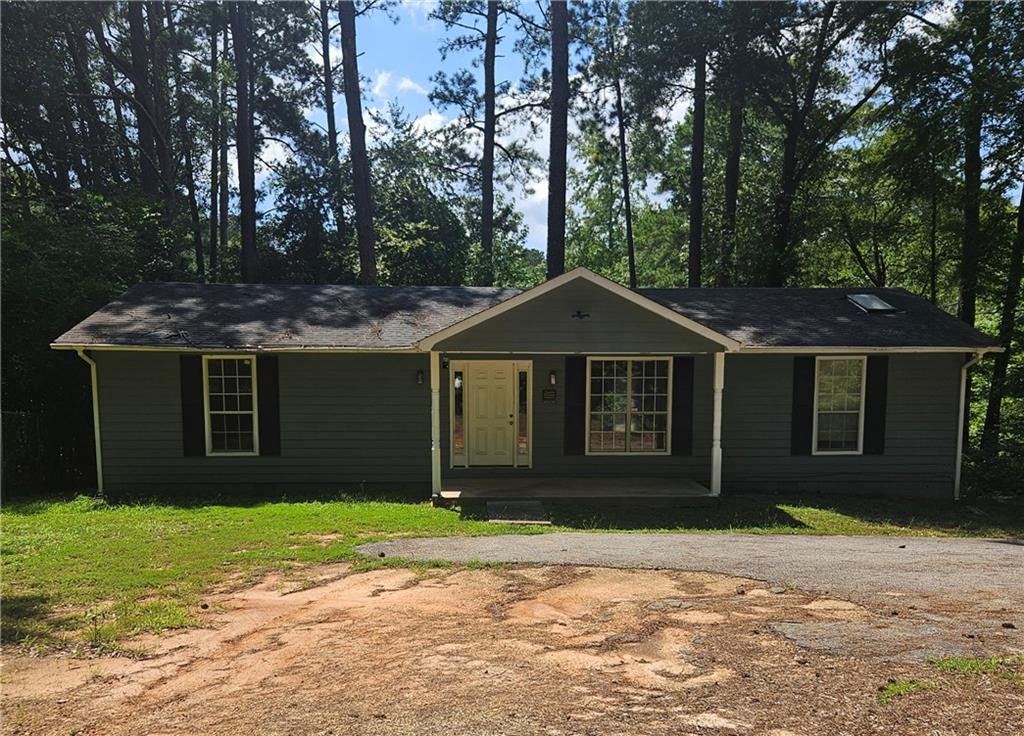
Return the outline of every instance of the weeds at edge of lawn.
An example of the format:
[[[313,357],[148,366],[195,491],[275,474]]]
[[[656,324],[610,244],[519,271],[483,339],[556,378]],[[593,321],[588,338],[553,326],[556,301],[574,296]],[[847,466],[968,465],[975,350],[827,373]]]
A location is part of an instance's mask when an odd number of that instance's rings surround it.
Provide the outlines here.
[[[907,695],[918,691],[930,689],[936,687],[935,683],[913,679],[908,679],[904,680],[891,680],[884,685],[879,687],[879,692],[877,698],[879,702],[884,705],[889,703],[896,698]]]
[[[1024,670],[1024,654],[1019,656],[979,658],[959,657],[929,658],[927,662],[942,672],[948,673],[971,674],[991,674],[1010,681],[1019,686],[1024,687],[1024,675],[1017,673]]]

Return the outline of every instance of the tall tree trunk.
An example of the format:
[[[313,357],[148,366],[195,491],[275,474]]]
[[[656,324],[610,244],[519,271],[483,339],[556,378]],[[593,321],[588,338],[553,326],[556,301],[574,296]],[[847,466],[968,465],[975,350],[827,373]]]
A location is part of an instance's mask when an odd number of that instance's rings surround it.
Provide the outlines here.
[[[222,252],[226,252],[228,243],[230,214],[229,210],[230,196],[229,177],[230,173],[228,152],[229,144],[229,127],[225,119],[225,111],[227,107],[227,86],[226,81],[222,75],[220,82],[220,90],[219,94],[221,102],[219,124],[221,134],[220,143],[220,161],[219,210],[220,244]],[[223,29],[221,52],[221,59],[228,59],[228,29],[226,24]]]
[[[563,273],[565,268],[565,251],[568,111],[569,99],[568,66],[568,9],[566,0],[553,0],[551,5],[552,43],[550,147],[549,166],[549,191],[547,225],[547,278],[551,279]]]
[[[164,3],[167,19],[167,33],[169,37],[175,92],[175,102],[179,144],[183,148],[185,165],[184,171],[197,275],[200,282],[206,282],[205,253],[202,228],[196,192],[193,152],[193,146],[189,136],[188,123],[190,113],[187,107],[181,68],[179,38],[176,31],[173,6],[171,2]]]
[[[325,0],[320,0],[321,51],[323,59],[323,87],[324,105],[327,119],[328,167],[332,201],[332,206],[336,229],[339,234],[344,230],[344,220],[338,151],[338,137],[335,112],[333,69],[330,54],[330,4]]]
[[[621,175],[621,187],[623,200],[629,281],[629,288],[637,288],[637,271],[632,216],[631,192],[626,133],[626,124],[622,99],[621,80],[616,76],[615,83],[617,128],[618,128],[618,141]]]
[[[103,68],[104,82],[111,91],[115,124],[119,143],[118,152],[123,172],[128,181],[134,181],[139,180],[138,170],[129,143],[127,128],[120,96],[112,92],[117,88],[114,76],[114,70],[109,60],[105,58]]]
[[[116,165],[116,157],[112,162],[104,149],[101,120],[94,96],[93,86],[88,71],[88,61],[87,42],[80,27],[70,23],[64,34],[79,94],[78,105],[85,129],[88,142],[88,158],[87,162],[90,175],[88,185],[102,192],[109,191],[109,182],[102,172],[109,171],[114,179],[119,178]]]
[[[210,95],[211,107],[210,130],[211,141],[210,156],[209,236],[209,256],[208,279],[212,282],[217,281],[219,221],[219,187],[220,183],[219,160],[222,134],[221,117],[220,79],[218,63],[218,20],[213,20],[210,26],[210,61],[211,83]]]
[[[717,281],[718,286],[731,286],[733,274],[733,261],[736,243],[736,230],[741,158],[742,158],[745,93],[743,87],[736,81],[730,93],[728,132],[728,146],[724,176],[724,202],[720,260]]]
[[[131,63],[131,79],[134,90],[134,100],[136,108],[136,122],[140,154],[140,184],[143,192],[147,197],[156,198],[160,188],[160,177],[158,172],[154,125],[155,115],[150,80],[148,47],[141,2],[130,2],[126,6],[129,24],[129,44]]]
[[[792,212],[798,183],[797,174],[797,146],[803,124],[794,120],[788,125],[783,152],[782,172],[779,189],[774,205],[774,217],[771,255],[766,278],[766,286],[777,287],[784,287],[790,270],[791,252],[790,244]]]
[[[695,59],[694,104],[692,118],[693,124],[691,149],[689,239],[688,286],[694,288],[701,286],[702,264],[703,193],[704,175],[705,116],[706,98],[706,55],[702,50]]]
[[[938,203],[938,195],[937,176],[935,172],[933,160],[931,175],[930,200],[929,245],[929,288],[930,300],[932,304],[937,304],[937,272],[938,268],[937,249]]]
[[[177,203],[176,190],[177,174],[172,142],[171,123],[172,119],[169,102],[168,43],[163,20],[163,2],[159,0],[149,0],[146,12],[150,35],[151,81],[153,93],[155,144],[162,194],[164,202],[164,223],[169,226],[175,218]]]
[[[632,220],[631,191],[628,161],[626,123],[621,80],[621,69],[617,46],[618,16],[612,17],[612,13],[618,13],[618,9],[609,7],[607,20],[609,53],[614,65],[615,113],[616,117],[621,177],[621,189],[623,201],[629,282],[629,288],[637,288],[637,275]]]
[[[357,60],[357,51],[355,17],[356,13],[352,0],[341,0],[339,12],[343,56],[342,61],[344,86],[350,139],[350,156],[352,160],[352,178],[357,236],[360,264],[359,282],[363,284],[377,284],[377,273],[369,161],[366,146]]]
[[[480,228],[481,250],[481,267],[478,279],[481,285],[489,286],[493,284],[494,274],[493,259],[494,221],[494,162],[496,119],[495,104],[495,66],[498,24],[498,0],[488,0],[485,34],[484,58],[484,134],[481,167],[481,211]]]
[[[1024,194],[1023,192],[1018,205],[1017,227],[1016,234],[1011,253],[1000,323],[999,338],[1004,351],[995,356],[993,371],[981,443],[982,451],[991,458],[998,454],[999,448],[1002,400],[1005,394],[1008,368],[1012,355],[1012,347],[1018,323],[1017,311],[1020,300],[1021,283],[1024,272]]]
[[[972,33],[971,69],[964,120],[965,157],[964,162],[964,225],[961,249],[959,317],[973,327],[975,323],[980,253],[980,212],[982,165],[982,131],[985,108],[985,98],[984,89],[991,19],[989,2],[964,3],[962,12],[967,14]]]
[[[249,48],[251,37],[251,6],[246,2],[229,2],[228,7],[232,32],[233,46],[236,69],[236,145],[240,199],[241,265],[241,275],[243,282],[252,283],[257,280],[255,175],[255,157],[250,90],[250,59]]]
[[[962,12],[968,15],[971,28],[971,66],[964,119],[965,154],[964,159],[964,223],[961,247],[959,317],[971,326],[975,326],[981,242],[980,238],[981,181],[982,175],[982,133],[986,101],[987,65],[987,50],[990,40],[991,8],[988,2],[964,3]],[[969,372],[966,378],[964,424],[962,428],[964,449],[971,443],[969,430],[973,389],[972,376]]]

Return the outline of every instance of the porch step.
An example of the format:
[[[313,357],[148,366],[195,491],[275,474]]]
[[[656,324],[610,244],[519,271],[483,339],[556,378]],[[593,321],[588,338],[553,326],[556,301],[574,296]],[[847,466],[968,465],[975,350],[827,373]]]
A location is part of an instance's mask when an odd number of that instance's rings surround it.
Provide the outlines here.
[[[551,525],[551,522],[542,503],[538,501],[528,501],[490,501],[486,503],[488,521],[495,523],[524,524]]]

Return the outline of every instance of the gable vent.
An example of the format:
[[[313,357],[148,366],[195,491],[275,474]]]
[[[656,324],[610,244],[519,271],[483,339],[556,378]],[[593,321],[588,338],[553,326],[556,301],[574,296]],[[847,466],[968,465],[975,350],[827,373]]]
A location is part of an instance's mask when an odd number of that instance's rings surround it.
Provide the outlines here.
[[[847,297],[851,302],[864,311],[868,313],[890,313],[898,311],[897,309],[876,295],[861,293],[859,294],[848,294]]]

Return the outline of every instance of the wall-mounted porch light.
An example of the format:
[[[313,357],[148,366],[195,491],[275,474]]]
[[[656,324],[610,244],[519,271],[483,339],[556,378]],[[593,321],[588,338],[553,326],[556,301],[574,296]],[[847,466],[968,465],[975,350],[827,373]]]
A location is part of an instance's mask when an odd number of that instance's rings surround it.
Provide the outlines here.
[[[422,369],[418,369],[416,373],[416,381],[418,385],[422,385],[424,382],[424,372]]]
[[[557,385],[557,374],[555,370],[549,370],[549,385],[553,386]]]

